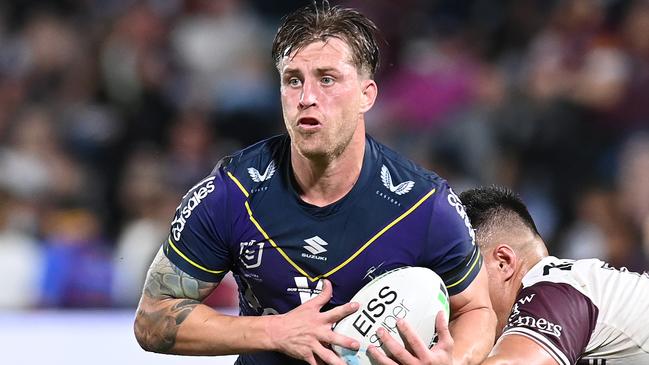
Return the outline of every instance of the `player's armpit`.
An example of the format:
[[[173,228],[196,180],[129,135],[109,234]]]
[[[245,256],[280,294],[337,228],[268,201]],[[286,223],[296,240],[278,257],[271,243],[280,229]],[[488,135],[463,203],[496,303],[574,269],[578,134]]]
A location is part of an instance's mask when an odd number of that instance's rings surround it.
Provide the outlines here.
[[[148,271],[142,296],[137,311],[134,329],[136,338],[144,350],[169,354],[174,347],[179,327],[189,315],[216,287],[218,283],[205,282],[194,278],[181,271],[167,259],[161,249],[156,256]]]
[[[511,334],[501,338],[494,347],[488,357],[481,365],[558,365],[557,361],[540,345],[536,342],[522,335]]]

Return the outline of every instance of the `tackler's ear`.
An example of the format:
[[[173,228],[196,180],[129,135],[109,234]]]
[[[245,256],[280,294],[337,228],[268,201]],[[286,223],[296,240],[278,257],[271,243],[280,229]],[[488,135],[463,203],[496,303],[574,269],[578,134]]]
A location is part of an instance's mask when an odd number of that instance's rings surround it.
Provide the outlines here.
[[[492,251],[493,258],[498,264],[498,272],[502,275],[504,280],[509,280],[513,276],[518,259],[515,252],[509,245],[503,244],[498,244]]]

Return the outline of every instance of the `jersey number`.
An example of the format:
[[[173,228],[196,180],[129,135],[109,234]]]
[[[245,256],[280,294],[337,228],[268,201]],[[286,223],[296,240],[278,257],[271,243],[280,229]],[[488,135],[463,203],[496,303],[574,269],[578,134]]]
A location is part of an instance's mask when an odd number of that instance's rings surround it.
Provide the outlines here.
[[[573,263],[561,263],[559,264],[551,263],[549,264],[544,266],[543,269],[543,274],[544,276],[549,275],[550,270],[553,269],[557,269],[562,270],[569,271],[572,269]]]

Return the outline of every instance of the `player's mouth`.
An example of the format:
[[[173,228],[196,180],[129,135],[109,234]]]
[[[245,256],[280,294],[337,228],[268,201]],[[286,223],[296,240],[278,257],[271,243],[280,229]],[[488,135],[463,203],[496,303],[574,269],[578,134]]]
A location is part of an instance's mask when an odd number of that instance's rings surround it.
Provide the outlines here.
[[[315,118],[307,117],[301,117],[303,118],[299,118],[297,124],[299,129],[300,129],[304,131],[315,131],[321,128],[322,124]]]

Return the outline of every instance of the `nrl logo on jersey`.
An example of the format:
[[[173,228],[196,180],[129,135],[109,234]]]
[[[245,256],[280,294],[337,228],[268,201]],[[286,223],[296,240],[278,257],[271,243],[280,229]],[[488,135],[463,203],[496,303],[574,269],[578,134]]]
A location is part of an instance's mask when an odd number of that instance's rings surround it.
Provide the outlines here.
[[[251,178],[254,182],[263,182],[268,180],[272,177],[276,170],[276,166],[274,161],[273,162],[272,160],[266,168],[263,174],[262,174],[256,169],[250,166],[247,170]]]
[[[393,183],[391,175],[387,167],[384,164],[381,169],[381,178],[383,185],[393,193],[397,195],[402,195],[406,194],[411,191],[415,184],[414,181],[409,181],[411,180],[405,181],[400,183],[395,186]]]
[[[248,269],[255,268],[260,266],[263,252],[263,248],[264,242],[257,242],[254,239],[249,241],[240,243],[240,250],[239,257],[242,264]]]

